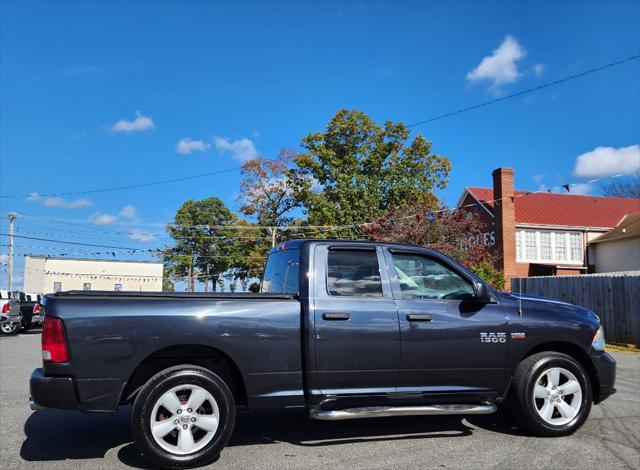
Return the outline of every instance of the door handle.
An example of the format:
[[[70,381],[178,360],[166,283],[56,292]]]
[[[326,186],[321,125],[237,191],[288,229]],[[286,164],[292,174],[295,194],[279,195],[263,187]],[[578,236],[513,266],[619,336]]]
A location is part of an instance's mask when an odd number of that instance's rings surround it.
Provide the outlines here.
[[[409,321],[417,321],[428,322],[432,321],[432,315],[430,314],[423,314],[407,313],[406,316],[406,320]]]
[[[323,320],[349,320],[350,318],[350,313],[346,312],[337,312],[333,313],[323,313],[322,316]]]

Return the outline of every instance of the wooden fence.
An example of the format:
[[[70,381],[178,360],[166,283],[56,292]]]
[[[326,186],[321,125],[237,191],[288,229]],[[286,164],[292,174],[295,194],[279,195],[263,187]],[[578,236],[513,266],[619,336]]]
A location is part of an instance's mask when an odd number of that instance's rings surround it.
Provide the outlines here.
[[[511,292],[516,293],[520,292],[528,294],[553,297],[590,309],[600,316],[605,330],[605,335],[607,342],[640,344],[640,271],[631,272],[598,274],[574,276],[547,276],[515,278],[511,279]]]

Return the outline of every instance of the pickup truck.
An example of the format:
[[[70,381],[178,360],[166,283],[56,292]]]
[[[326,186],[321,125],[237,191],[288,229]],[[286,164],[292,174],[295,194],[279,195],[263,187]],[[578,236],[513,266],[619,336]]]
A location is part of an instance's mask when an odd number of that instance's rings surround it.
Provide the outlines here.
[[[22,318],[19,300],[14,296],[12,292],[5,290],[0,290],[0,309],[1,313],[0,320],[0,334],[5,335],[13,335],[19,332],[22,322]]]
[[[131,420],[134,439],[142,454],[158,467],[202,466],[215,460],[232,434],[237,409],[306,407],[313,419],[336,420],[406,415],[489,414],[508,402],[524,430],[539,436],[562,436],[572,433],[586,421],[591,408],[614,392],[616,361],[604,351],[604,330],[596,313],[559,301],[496,291],[458,263],[435,250],[413,246],[371,242],[324,240],[292,240],[273,249],[268,257],[260,294],[217,293],[63,292],[46,296],[42,341],[43,367],[35,370],[30,379],[31,409],[47,407],[96,412],[112,412],[132,402]]]
[[[22,318],[20,331],[24,333],[30,329],[38,327],[42,325],[41,304],[41,295],[34,293],[15,292],[14,295],[20,300],[20,310]]]

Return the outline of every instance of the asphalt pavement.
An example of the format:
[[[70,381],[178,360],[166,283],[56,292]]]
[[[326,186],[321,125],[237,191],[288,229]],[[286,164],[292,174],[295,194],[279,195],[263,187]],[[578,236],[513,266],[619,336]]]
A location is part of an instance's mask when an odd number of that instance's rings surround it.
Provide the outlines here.
[[[521,468],[525,469],[560,468],[604,468],[608,470],[620,468],[638,468],[640,464],[640,355],[612,353],[618,362],[617,393],[600,405],[594,407],[585,425],[572,436],[560,438],[539,438],[528,436],[519,430],[508,416],[503,414],[471,417],[408,417],[329,422],[312,421],[302,410],[240,412],[232,440],[212,468],[254,469],[323,468],[339,469],[418,468]],[[82,469],[150,468],[133,445],[129,424],[131,410],[127,407],[114,414],[88,414],[55,410],[30,411],[28,407],[28,377],[33,369],[40,366],[40,336],[37,330],[19,336],[0,338],[0,468]]]

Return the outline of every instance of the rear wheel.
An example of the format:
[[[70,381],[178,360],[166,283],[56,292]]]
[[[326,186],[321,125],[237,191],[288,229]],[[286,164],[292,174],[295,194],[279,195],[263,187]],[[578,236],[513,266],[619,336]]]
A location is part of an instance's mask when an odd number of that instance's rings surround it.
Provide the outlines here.
[[[521,425],[530,432],[542,436],[561,436],[570,434],[576,431],[588,417],[592,403],[591,387],[586,373],[581,364],[569,356],[555,352],[542,352],[529,357],[522,361],[515,372],[513,396],[515,401],[513,409]]]
[[[5,323],[1,325],[0,326],[0,333],[4,335],[13,335],[17,334],[20,329],[21,324],[19,322],[17,323]]]
[[[155,375],[143,386],[134,403],[132,414],[132,430],[135,441],[144,456],[156,465],[165,468],[181,468],[205,465],[216,460],[230,437],[235,423],[235,404],[231,393],[223,380],[211,371],[195,366],[185,365],[167,369]]]

